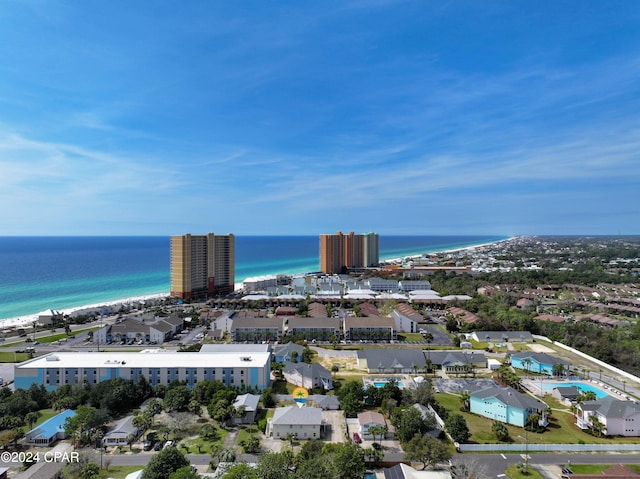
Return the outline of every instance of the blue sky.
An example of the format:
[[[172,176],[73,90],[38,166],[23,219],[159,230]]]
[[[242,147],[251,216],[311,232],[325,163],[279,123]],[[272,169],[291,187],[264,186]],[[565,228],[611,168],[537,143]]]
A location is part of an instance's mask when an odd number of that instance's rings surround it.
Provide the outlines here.
[[[4,0],[0,13],[0,235],[163,235],[208,232],[246,234],[315,234],[339,231],[375,231],[381,234],[639,234],[640,218],[640,3],[631,1],[396,1],[374,0],[310,2],[98,1]]]

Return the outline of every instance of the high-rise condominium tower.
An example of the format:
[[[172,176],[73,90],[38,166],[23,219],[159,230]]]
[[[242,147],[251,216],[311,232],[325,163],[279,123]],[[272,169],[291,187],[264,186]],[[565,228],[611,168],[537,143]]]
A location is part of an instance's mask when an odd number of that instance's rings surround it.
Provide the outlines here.
[[[233,234],[219,235],[209,233],[205,235],[192,235],[172,236],[170,257],[171,263],[171,296],[182,298],[204,298],[221,294],[226,294],[234,291],[235,271],[235,239]]]
[[[326,274],[340,273],[349,268],[367,267],[379,264],[379,247],[378,234],[374,233],[356,234],[352,232],[345,234],[338,232],[335,234],[324,234],[320,235],[320,270]]]

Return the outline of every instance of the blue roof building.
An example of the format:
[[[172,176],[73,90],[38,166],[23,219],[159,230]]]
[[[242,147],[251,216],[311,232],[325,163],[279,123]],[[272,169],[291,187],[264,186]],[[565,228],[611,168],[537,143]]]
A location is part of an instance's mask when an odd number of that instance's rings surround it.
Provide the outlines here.
[[[27,443],[37,446],[48,446],[60,439],[66,439],[65,426],[66,419],[75,416],[75,412],[71,410],[67,409],[44,422],[27,433],[25,438]]]

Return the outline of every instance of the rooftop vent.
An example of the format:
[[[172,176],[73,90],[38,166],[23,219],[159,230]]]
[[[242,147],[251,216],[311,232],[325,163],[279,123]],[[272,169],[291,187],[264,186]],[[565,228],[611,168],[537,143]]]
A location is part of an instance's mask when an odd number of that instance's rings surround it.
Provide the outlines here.
[[[249,356],[243,356],[239,358],[241,359],[239,360],[244,361],[250,361],[253,359]]]
[[[48,361],[58,361],[60,360],[58,356],[56,355],[50,355],[46,357],[47,362]]]

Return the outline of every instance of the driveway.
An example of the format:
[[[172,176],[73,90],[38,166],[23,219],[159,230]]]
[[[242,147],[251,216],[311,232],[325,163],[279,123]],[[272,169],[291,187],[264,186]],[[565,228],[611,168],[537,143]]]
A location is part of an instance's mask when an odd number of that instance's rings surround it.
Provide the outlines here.
[[[322,420],[327,426],[324,438],[325,441],[335,443],[341,443],[345,441],[345,432],[346,427],[343,412],[338,410],[332,411],[326,410],[328,411],[322,411]]]

